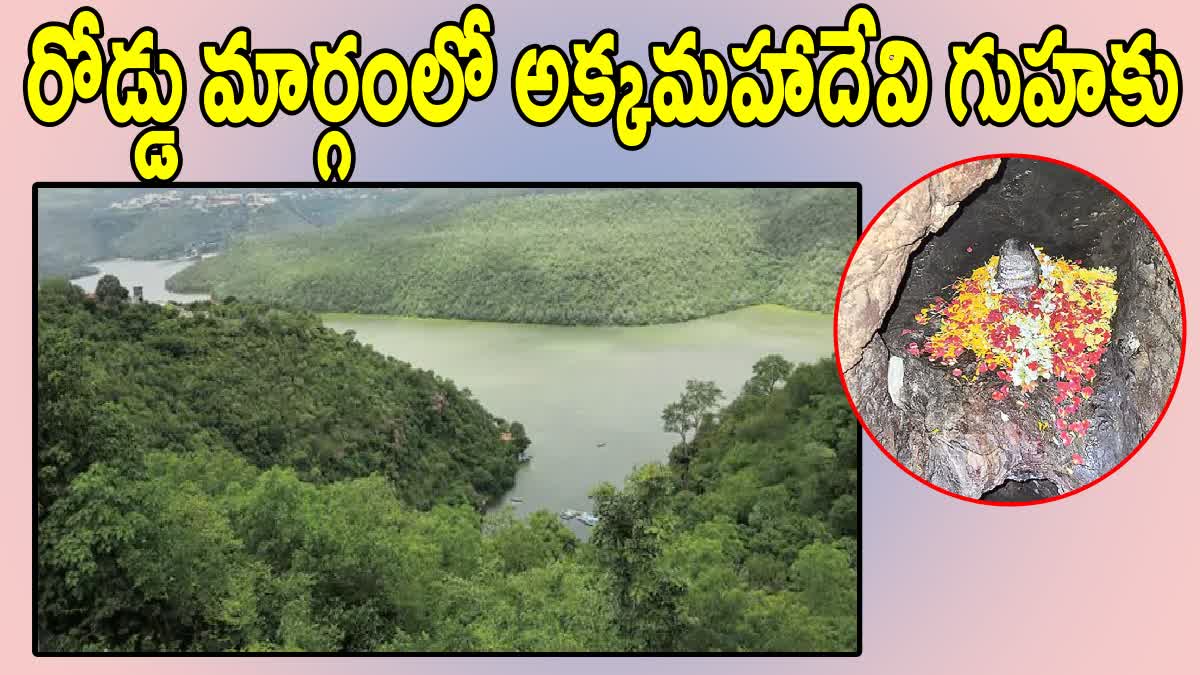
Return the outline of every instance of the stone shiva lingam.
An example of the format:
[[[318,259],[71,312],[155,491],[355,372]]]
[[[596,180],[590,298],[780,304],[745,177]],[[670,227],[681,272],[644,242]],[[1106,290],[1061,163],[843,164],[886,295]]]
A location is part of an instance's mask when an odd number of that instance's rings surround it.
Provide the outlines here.
[[[1011,238],[1003,242],[999,255],[998,269],[996,275],[996,285],[1001,292],[1016,297],[1023,303],[1029,300],[1031,291],[1040,283],[1040,266],[1036,253],[1030,244],[1015,238]]]

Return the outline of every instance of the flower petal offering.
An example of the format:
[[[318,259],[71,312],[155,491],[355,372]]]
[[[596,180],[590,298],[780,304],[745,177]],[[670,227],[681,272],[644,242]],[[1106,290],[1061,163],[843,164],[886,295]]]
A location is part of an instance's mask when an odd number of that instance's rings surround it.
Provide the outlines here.
[[[1056,413],[1054,423],[1059,439],[1065,446],[1086,435],[1092,421],[1081,416],[1082,403],[1092,396],[1099,363],[1111,339],[1111,320],[1117,306],[1116,271],[1106,267],[1085,268],[1081,262],[1050,256],[1042,248],[1009,239],[999,255],[952,284],[953,298],[938,297],[913,317],[918,324],[936,329],[920,344],[910,342],[907,351],[912,356],[951,367],[953,376],[972,382],[988,383],[989,373],[997,377],[992,398],[998,403],[1033,392],[1042,380],[1054,380]]]

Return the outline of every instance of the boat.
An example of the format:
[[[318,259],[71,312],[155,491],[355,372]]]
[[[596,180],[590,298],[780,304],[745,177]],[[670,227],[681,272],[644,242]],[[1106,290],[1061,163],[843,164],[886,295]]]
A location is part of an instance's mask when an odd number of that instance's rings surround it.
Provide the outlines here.
[[[590,526],[595,526],[598,522],[599,518],[593,514],[585,512],[578,515],[577,519],[585,525]]]
[[[519,504],[524,502],[523,498],[515,497],[511,498],[510,497],[510,502],[515,504]]]
[[[564,520],[569,520],[574,519],[580,516],[581,512],[572,509],[568,509],[563,511],[559,515],[559,517]]]
[[[531,461],[531,455],[525,452],[523,452],[518,455],[517,460],[520,463],[527,463]]]
[[[597,448],[601,448],[606,447],[607,443],[605,442],[599,442],[601,443],[597,443],[596,446]]]

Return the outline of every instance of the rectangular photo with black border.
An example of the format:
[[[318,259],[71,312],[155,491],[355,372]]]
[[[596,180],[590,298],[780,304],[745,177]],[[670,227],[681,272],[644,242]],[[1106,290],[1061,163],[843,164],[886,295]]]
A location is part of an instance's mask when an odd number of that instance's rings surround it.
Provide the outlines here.
[[[834,365],[832,315],[838,281],[862,225],[859,183],[368,182],[336,187],[281,182],[142,184],[65,182],[33,185],[35,237],[33,603],[34,655],[708,655],[857,656],[862,654],[861,433]]]

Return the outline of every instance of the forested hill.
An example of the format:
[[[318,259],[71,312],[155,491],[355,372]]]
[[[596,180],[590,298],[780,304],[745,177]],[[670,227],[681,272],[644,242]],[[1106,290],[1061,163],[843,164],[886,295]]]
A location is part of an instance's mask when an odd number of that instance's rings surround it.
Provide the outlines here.
[[[622,489],[602,485],[594,495],[600,520],[590,543],[579,542],[554,514],[539,512],[520,522],[505,513],[483,517],[470,501],[511,480],[510,449],[497,442],[498,423],[451,383],[383,357],[323,328],[311,317],[249,304],[195,305],[188,311],[122,303],[113,284],[103,284],[94,300],[57,281],[39,291],[37,350],[37,642],[44,651],[348,650],[501,651],[853,651],[857,642],[857,430],[830,361],[794,368],[777,357],[761,362],[740,397],[675,447],[670,463],[640,467]]]
[[[439,197],[426,189],[424,205],[384,218],[347,223],[319,231],[242,240],[223,254],[181,272],[167,284],[174,291],[207,291],[303,307],[315,311],[341,311],[539,323],[594,324],[641,324],[681,321],[763,302],[830,312],[839,274],[855,237],[858,214],[854,189],[810,188],[752,189],[653,189],[598,190],[497,196],[498,191],[456,204],[453,189]]]
[[[611,578],[616,623],[624,638],[639,649],[655,651],[853,651],[857,646],[858,504],[858,427],[840,387],[837,371],[832,359],[794,367],[775,354],[760,360],[739,396],[714,417],[705,415],[695,436],[673,448],[668,465],[651,464],[635,470],[621,490],[602,485],[593,494],[601,518],[593,537],[597,557]]]
[[[321,325],[318,317],[247,303],[194,305],[192,309],[104,300],[105,294],[123,291],[97,289],[98,298],[86,298],[78,287],[52,280],[38,291],[38,437],[42,476],[41,505],[46,507],[79,471],[96,461],[125,460],[147,450],[188,451],[199,447],[232,451],[257,467],[286,466],[308,481],[325,482],[379,473],[390,479],[405,502],[417,506],[460,501],[476,504],[511,487],[517,466],[515,448],[499,439],[505,429],[477,402],[451,382],[378,353]]]

